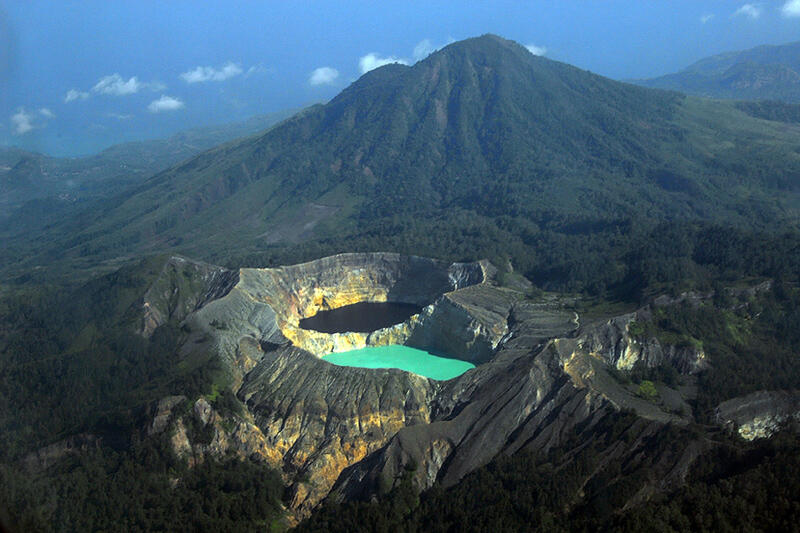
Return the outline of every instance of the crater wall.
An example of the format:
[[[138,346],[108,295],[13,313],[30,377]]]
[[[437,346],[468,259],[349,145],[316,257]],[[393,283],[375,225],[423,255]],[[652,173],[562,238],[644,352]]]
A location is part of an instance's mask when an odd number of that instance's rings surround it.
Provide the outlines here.
[[[233,389],[250,413],[248,439],[258,443],[249,447],[281,471],[291,486],[291,507],[302,515],[328,494],[341,472],[382,448],[401,428],[431,423],[430,407],[441,382],[396,369],[368,369],[334,366],[319,359],[324,354],[368,345],[405,344],[437,349],[474,362],[486,362],[507,331],[507,317],[513,299],[489,283],[495,269],[487,262],[449,264],[431,259],[379,253],[375,254],[343,254],[299,265],[270,269],[240,269],[234,286],[223,296],[204,305],[186,320],[194,336],[213,339],[216,351],[233,374]],[[369,333],[327,334],[298,328],[300,318],[361,301],[410,303],[424,307],[423,311],[400,324]],[[241,437],[230,435],[218,441],[231,441]]]
[[[279,469],[290,488],[290,508],[297,517],[307,516],[323,498],[369,498],[393,485],[414,465],[413,483],[425,489],[437,481],[448,487],[498,454],[529,450],[544,451],[563,442],[577,428],[588,431],[614,409],[633,409],[649,424],[686,423],[690,418],[637,395],[614,376],[640,361],[651,367],[667,361],[682,372],[691,374],[702,362],[704,357],[630,336],[630,322],[648,310],[583,324],[572,308],[574,300],[547,294],[534,298],[491,282],[493,268],[487,263],[453,264],[392,254],[345,254],[309,263],[276,269],[243,269],[237,272],[179,262],[172,262],[144,303],[145,317],[178,321],[190,335],[183,347],[217,356],[233,377],[231,388],[243,405],[242,413],[215,413],[204,398],[195,399],[191,413],[174,409],[176,398],[165,398],[156,411],[151,432],[170,432],[174,451],[192,460],[234,452],[242,457],[257,457]],[[394,342],[443,351],[480,365],[456,378],[440,382],[397,369],[366,369],[332,365],[319,358],[327,352],[352,346]],[[366,334],[303,336],[297,322],[306,315],[362,301],[396,301],[426,306],[405,323]],[[796,398],[768,397],[722,406],[718,416],[757,436],[796,416]],[[185,431],[189,423],[202,425],[213,438],[202,442]]]
[[[402,344],[435,349],[472,361],[485,361],[505,331],[505,316],[493,317],[488,321],[476,320],[466,307],[452,297],[466,287],[480,286],[493,276],[494,269],[488,262],[448,263],[426,258],[388,253],[362,253],[337,255],[298,265],[266,269],[241,269],[238,273],[236,285],[223,297],[207,305],[196,314],[197,325],[215,337],[223,357],[235,368],[240,379],[261,357],[252,350],[252,341],[243,349],[243,336],[258,344],[280,345],[288,343],[318,356],[370,346]],[[364,301],[409,303],[424,307],[422,312],[399,324],[368,333],[349,332],[332,334],[302,329],[298,321],[320,312]]]

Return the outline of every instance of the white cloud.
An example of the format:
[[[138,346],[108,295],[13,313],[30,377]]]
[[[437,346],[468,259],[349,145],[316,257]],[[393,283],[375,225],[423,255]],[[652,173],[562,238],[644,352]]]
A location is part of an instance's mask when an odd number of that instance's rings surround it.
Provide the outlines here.
[[[118,96],[122,96],[136,93],[147,85],[138,81],[136,76],[129,78],[126,82],[118,73],[102,77],[94,86],[90,91],[97,93]]]
[[[359,60],[359,67],[362,74],[370,71],[374,69],[388,64],[397,63],[405,65],[408,65],[408,61],[392,56],[383,58],[374,53],[372,53],[362,56]]]
[[[15,114],[11,116],[11,122],[14,130],[14,134],[18,135],[22,135],[34,129],[33,121],[34,117],[33,114],[26,112],[23,108],[19,108]]]
[[[269,71],[269,69],[261,64],[250,66],[244,74],[244,77],[247,78],[251,76],[251,75],[265,73]]]
[[[413,54],[415,61],[419,61],[426,58],[429,55],[437,50],[438,48],[434,46],[430,40],[426,38],[422,40],[414,47]]]
[[[23,135],[35,129],[45,127],[48,121],[57,117],[50,109],[43,107],[33,111],[26,111],[24,107],[20,107],[10,118],[14,135]]]
[[[737,9],[733,14],[735,16],[741,15],[746,16],[752,19],[756,19],[760,17],[762,10],[761,6],[756,4],[746,3]]]
[[[67,103],[80,99],[86,99],[90,96],[88,92],[80,91],[76,89],[70,89],[65,96],[64,101]]]
[[[433,44],[433,43],[430,39],[426,38],[417,43],[413,50],[412,54],[415,61],[420,61],[447,45],[454,43],[456,40],[449,36],[445,43],[440,45]]]
[[[314,70],[309,77],[309,83],[313,86],[333,83],[338,78],[339,74],[338,70],[330,67],[321,67]]]
[[[208,66],[200,66],[179,75],[186,83],[194,83],[212,81],[223,81],[243,73],[241,66],[232,62],[229,62],[218,69]]]
[[[135,76],[126,80],[117,73],[102,77],[89,91],[83,91],[76,89],[70,89],[66,94],[63,101],[67,103],[78,100],[84,100],[89,98],[92,93],[116,96],[123,96],[137,93],[145,88],[155,91],[161,91],[167,88],[165,85],[159,82],[143,83]]]
[[[150,91],[157,92],[163,91],[168,88],[167,87],[166,85],[158,81],[154,81],[146,84],[142,84],[143,87],[147,87]]]
[[[148,110],[153,113],[155,113],[178,110],[184,107],[184,103],[180,99],[166,95],[162,95],[158,100],[153,100],[148,106]]]
[[[714,18],[714,14],[705,14],[700,17],[700,21],[702,24],[706,24],[707,23]]]
[[[529,44],[524,47],[532,54],[538,56],[542,56],[546,54],[547,50],[545,47],[532,44]]]
[[[782,15],[785,17],[800,17],[800,0],[787,0],[782,7]]]

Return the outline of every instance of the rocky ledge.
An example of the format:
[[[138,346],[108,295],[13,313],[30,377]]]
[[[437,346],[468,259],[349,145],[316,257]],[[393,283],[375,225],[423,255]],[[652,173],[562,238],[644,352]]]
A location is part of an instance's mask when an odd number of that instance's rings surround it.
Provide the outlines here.
[[[715,415],[718,423],[736,431],[743,439],[750,440],[769,437],[784,425],[791,422],[800,422],[800,391],[760,391],[745,396],[736,398],[723,402],[716,408]]]

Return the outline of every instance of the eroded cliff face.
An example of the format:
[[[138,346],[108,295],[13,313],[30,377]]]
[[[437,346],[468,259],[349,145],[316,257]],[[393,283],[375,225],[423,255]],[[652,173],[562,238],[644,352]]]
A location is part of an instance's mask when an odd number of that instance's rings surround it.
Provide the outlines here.
[[[181,396],[170,396],[158,402],[148,434],[153,435],[168,432],[171,446],[176,455],[187,460],[190,466],[203,462],[208,455],[221,458],[233,455],[242,458],[258,458],[273,465],[278,460],[259,427],[255,425],[249,413],[221,413],[214,409],[206,399],[201,397],[192,402]]]
[[[790,422],[800,422],[800,391],[760,391],[748,395],[723,402],[717,408],[715,414],[717,421],[721,424],[736,431],[743,439],[750,440],[769,437],[784,425]]]
[[[449,264],[425,258],[378,253],[374,254],[343,254],[294,266],[265,269],[241,269],[236,275],[236,283],[214,301],[206,302],[186,319],[196,342],[203,336],[212,338],[215,349],[230,371],[235,390],[271,347],[290,344],[317,356],[371,346],[402,344],[437,349],[477,360],[487,358],[504,333],[505,316],[476,317],[460,308],[456,297],[464,288],[484,285],[495,269],[487,262]],[[323,333],[299,328],[299,321],[318,312],[364,301],[409,303],[425,307],[423,311],[400,324],[369,333]],[[471,343],[469,348],[445,338],[451,330],[462,332],[463,341]],[[447,313],[446,309],[455,306],[456,312]]]
[[[238,281],[238,273],[223,268],[177,256],[173,256],[167,260],[159,276],[144,295],[142,306],[142,317],[140,333],[148,338],[157,327],[170,321],[179,322],[208,303],[227,294]]]
[[[704,351],[700,347],[664,345],[656,338],[643,339],[635,337],[630,331],[632,323],[648,319],[651,315],[650,307],[648,306],[637,311],[612,318],[592,328],[585,330],[581,340],[581,349],[599,357],[618,370],[631,370],[637,362],[641,362],[647,367],[656,367],[663,364],[674,366],[679,372],[686,374],[696,373],[704,368],[707,363]]]
[[[498,454],[529,450],[545,451],[563,442],[578,427],[585,432],[609,412],[623,408],[635,410],[642,418],[658,423],[686,423],[687,419],[637,395],[611,376],[606,369],[617,361],[622,345],[632,352],[631,364],[641,355],[645,364],[661,364],[661,359],[647,355],[628,334],[625,325],[632,317],[580,327],[573,313],[559,307],[557,303],[518,301],[512,305],[511,313],[516,319],[505,339],[490,361],[459,377],[442,384],[431,404],[431,424],[402,428],[384,448],[342,473],[332,493],[334,499],[364,498],[394,485],[408,464],[417,465],[413,479],[420,488],[428,488],[437,480],[447,487],[457,482],[466,474],[487,463]]]
[[[394,369],[373,370],[330,365],[297,348],[287,347],[271,353],[249,374],[239,394],[263,432],[269,445],[281,458],[277,465],[294,479],[292,507],[303,513],[325,497],[342,471],[381,447],[401,428],[430,422],[430,404],[436,389],[435,382],[424,377]]]
[[[477,364],[483,363],[491,359],[498,345],[508,332],[508,316],[513,303],[520,295],[512,291],[502,291],[488,284],[479,284],[449,293],[441,297],[434,305],[426,307],[410,329],[405,344],[456,355],[461,359]]]
[[[233,284],[212,301],[197,297],[184,307],[194,307],[182,323],[190,331],[187,354],[196,346],[209,345],[229,370],[231,387],[245,406],[245,415],[219,414],[202,398],[195,400],[194,410],[173,414],[180,397],[164,398],[154,416],[151,431],[169,431],[174,451],[193,463],[208,455],[222,455],[233,452],[243,456],[258,457],[282,471],[292,490],[292,509],[303,516],[329,492],[341,472],[382,447],[403,427],[429,424],[432,401],[440,384],[427,378],[398,370],[372,370],[334,366],[320,358],[327,353],[371,345],[406,344],[437,349],[479,362],[487,360],[507,330],[506,318],[515,295],[504,294],[490,306],[481,307],[470,300],[485,300],[493,293],[487,282],[494,271],[489,263],[448,264],[428,259],[387,254],[344,254],[304,264],[274,269],[240,269]],[[299,329],[299,320],[316,312],[364,301],[394,301],[424,306],[423,311],[403,323],[366,334],[358,333],[327,334]],[[174,274],[170,273],[175,301],[183,301]],[[156,294],[168,294],[167,283],[161,283]],[[460,294],[470,287],[472,296]]]
[[[250,269],[242,271],[241,290],[246,291],[255,301],[263,301],[275,310],[278,326],[284,336],[294,345],[319,356],[329,353],[345,351],[370,345],[404,344],[420,321],[417,314],[402,324],[369,333],[347,333],[329,334],[300,328],[298,324],[300,319],[314,315],[320,311],[333,309],[360,302],[394,302],[436,307],[444,294],[472,285],[483,283],[487,277],[488,263],[449,264],[425,258],[392,254],[343,254],[308,263],[276,269]]]
[[[632,337],[629,324],[648,309],[585,326],[560,298],[547,295],[532,301],[518,291],[496,286],[489,263],[452,264],[392,254],[344,254],[309,263],[275,269],[242,269],[236,274],[206,269],[204,290],[192,289],[201,296],[183,297],[179,285],[174,296],[155,307],[168,310],[190,332],[186,346],[208,346],[230,375],[230,386],[244,407],[241,413],[220,413],[205,399],[165,398],[154,412],[151,432],[168,432],[175,452],[196,463],[208,455],[236,454],[260,458],[281,471],[291,488],[291,509],[300,518],[326,497],[349,498],[368,496],[392,487],[408,464],[416,464],[415,483],[423,489],[438,481],[450,485],[499,454],[526,449],[545,450],[560,443],[578,427],[586,429],[617,408],[633,409],[652,423],[685,422],[684,418],[638,395],[609,375],[608,368],[630,369],[638,360],[651,367],[667,362],[687,374],[701,366],[703,355]],[[442,351],[479,365],[455,379],[440,382],[396,369],[373,370],[335,366],[323,360],[326,353],[370,345],[398,343]],[[423,311],[401,324],[367,334],[351,333],[331,335],[299,329],[298,321],[317,312],[363,301],[393,301],[423,305]],[[181,279],[172,272],[166,280]]]

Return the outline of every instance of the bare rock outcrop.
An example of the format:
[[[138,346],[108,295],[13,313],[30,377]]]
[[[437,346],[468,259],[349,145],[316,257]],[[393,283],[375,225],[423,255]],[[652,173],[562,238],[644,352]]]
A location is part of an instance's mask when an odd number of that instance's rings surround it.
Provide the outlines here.
[[[221,297],[206,303],[185,321],[192,330],[213,338],[216,350],[231,372],[236,389],[241,383],[244,376],[256,366],[263,356],[263,347],[278,346],[290,343],[317,356],[368,346],[395,344],[407,344],[450,349],[449,344],[440,347],[432,331],[467,330],[470,343],[476,344],[474,352],[485,358],[503,334],[504,316],[485,319],[462,312],[452,316],[459,323],[443,324],[438,309],[451,305],[453,295],[468,287],[484,284],[494,270],[488,262],[450,264],[426,258],[385,253],[369,254],[342,254],[294,266],[265,269],[240,269],[234,285]],[[323,333],[299,328],[299,321],[318,312],[364,301],[409,303],[426,307],[424,311],[400,324],[369,333]],[[421,344],[410,340],[419,326],[429,332]]]
[[[436,389],[435,382],[421,376],[394,369],[375,370],[335,366],[294,347],[287,347],[268,354],[248,376],[239,393],[263,433],[275,460],[273,464],[294,480],[292,506],[303,514],[327,495],[343,469],[358,462],[381,447],[403,427],[430,423],[430,404]]]
[[[275,463],[276,459],[264,435],[248,413],[231,413],[221,414],[203,396],[188,405],[185,396],[168,396],[158,402],[152,424],[148,429],[148,434],[153,435],[167,432],[173,451],[178,457],[186,460],[190,466],[203,462],[208,457],[214,457],[219,459],[233,455],[243,458],[259,458],[266,462]]]
[[[242,269],[233,274],[204,268],[202,290],[189,286],[194,296],[184,298],[172,272],[167,277],[179,294],[156,305],[190,332],[185,350],[210,349],[230,374],[230,387],[243,405],[243,413],[220,413],[207,398],[191,399],[190,409],[178,398],[164,398],[155,412],[150,432],[168,431],[175,452],[193,462],[228,453],[260,458],[280,470],[291,489],[291,508],[298,517],[306,515],[325,498],[354,498],[372,495],[392,487],[410,464],[416,465],[414,482],[423,489],[437,481],[450,485],[499,454],[528,450],[544,451],[561,443],[578,428],[585,430],[616,409],[633,409],[650,424],[685,423],[686,419],[636,394],[614,379],[607,368],[630,369],[639,360],[652,367],[666,362],[689,374],[703,365],[702,351],[663,345],[655,339],[643,341],[630,333],[631,324],[648,313],[647,309],[584,326],[567,301],[548,294],[532,301],[513,289],[500,287],[492,281],[493,267],[486,262],[455,264],[393,254],[343,254],[300,265],[271,269]],[[380,344],[406,344],[456,355],[479,366],[444,383],[393,368],[372,370],[336,366],[325,362],[325,353]],[[299,320],[317,312],[363,301],[391,301],[423,305],[423,311],[400,324],[369,333],[326,334],[299,329]]]
[[[507,338],[490,361],[442,385],[432,402],[430,424],[407,427],[399,431],[386,446],[363,461],[344,471],[333,489],[332,497],[338,499],[362,498],[394,486],[408,465],[415,465],[414,480],[419,488],[428,488],[436,481],[446,486],[456,483],[466,474],[486,464],[498,454],[529,450],[544,452],[562,443],[577,427],[588,428],[610,412],[620,409],[634,409],[642,418],[658,423],[686,423],[681,417],[633,394],[606,372],[607,360],[599,353],[611,350],[620,342],[629,342],[624,333],[608,342],[601,342],[605,337],[593,327],[579,329],[572,313],[552,305],[533,308],[524,302],[525,308],[511,312],[517,319]],[[542,332],[555,335],[548,339]]]
[[[651,315],[648,307],[632,313],[621,315],[583,329],[581,344],[582,349],[604,360],[610,365],[620,370],[631,370],[638,361],[649,367],[656,367],[663,364],[673,365],[682,374],[693,374],[703,369],[707,363],[705,354],[701,347],[664,345],[655,337],[645,339],[632,335],[630,326],[637,321],[645,320]]]
[[[800,421],[800,391],[759,391],[754,393],[722,402],[715,410],[715,417],[718,423],[735,430],[743,439],[750,440],[769,437],[784,425],[793,421]]]
[[[232,387],[246,407],[246,417],[229,417],[228,424],[221,424],[220,416],[203,397],[194,401],[191,411],[173,418],[171,438],[175,452],[195,463],[207,454],[218,455],[233,450],[242,455],[259,456],[283,472],[293,491],[292,507],[304,514],[326,496],[343,469],[359,462],[383,446],[402,428],[429,423],[432,400],[440,385],[433,380],[398,370],[371,370],[333,366],[320,359],[326,353],[370,345],[408,344],[460,354],[479,363],[488,360],[507,331],[509,309],[518,295],[493,289],[486,283],[494,268],[486,262],[449,264],[431,259],[382,254],[343,254],[299,265],[272,269],[242,269],[235,275],[235,283],[212,301],[202,301],[182,322],[191,333],[185,350],[207,345],[216,353],[230,373]],[[316,312],[364,301],[393,301],[425,306],[424,310],[403,323],[370,333],[330,334],[301,330],[299,320]],[[178,399],[164,398],[155,414],[151,431],[163,430]],[[183,287],[170,278],[170,282],[178,302]],[[201,441],[192,427],[205,427]]]
[[[217,299],[228,293],[238,280],[237,273],[220,267],[178,256],[174,256],[168,259],[156,280],[145,293],[142,304],[143,312],[140,333],[148,338],[157,327],[169,321],[178,322],[183,320],[191,313],[199,309],[209,302]]]

